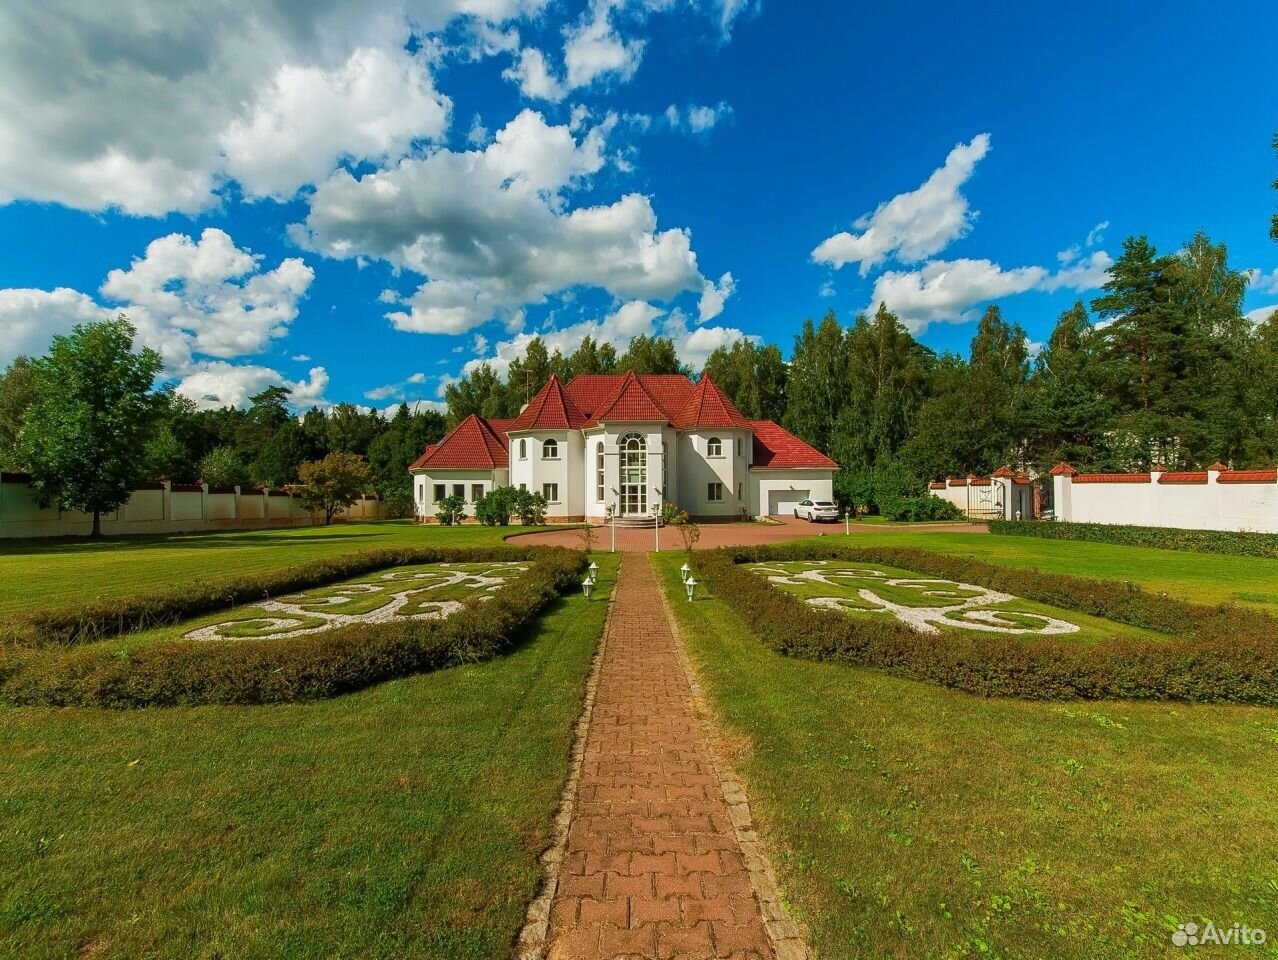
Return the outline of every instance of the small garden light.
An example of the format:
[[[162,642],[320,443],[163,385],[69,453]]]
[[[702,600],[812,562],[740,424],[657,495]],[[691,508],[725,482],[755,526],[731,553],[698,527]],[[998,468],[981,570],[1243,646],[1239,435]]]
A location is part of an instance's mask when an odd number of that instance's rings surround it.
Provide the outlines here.
[[[597,574],[599,569],[598,564],[592,561],[588,568],[590,578],[597,582]]]
[[[689,602],[693,599],[695,588],[697,586],[697,582],[694,577],[689,576],[685,581],[685,586]]]
[[[594,581],[588,576],[582,581],[582,587],[584,596],[588,600],[590,599],[591,591],[594,585]]]
[[[681,578],[686,585],[691,575],[691,568],[686,561],[680,568]]]

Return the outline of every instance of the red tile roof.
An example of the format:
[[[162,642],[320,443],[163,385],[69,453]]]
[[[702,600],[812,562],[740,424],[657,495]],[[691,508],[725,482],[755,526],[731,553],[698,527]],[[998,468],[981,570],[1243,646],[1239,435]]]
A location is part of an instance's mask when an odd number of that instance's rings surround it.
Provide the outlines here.
[[[1163,472],[1157,481],[1161,484],[1208,484],[1208,475],[1206,471],[1174,471],[1172,472]]]
[[[1260,470],[1238,471],[1228,471],[1220,472],[1217,478],[1217,483],[1273,483],[1278,482],[1278,472],[1273,468]]]
[[[1073,476],[1078,473],[1072,466],[1065,462],[1061,462],[1050,470],[1050,475],[1055,476],[1061,475],[1068,476]]]
[[[576,377],[565,386],[565,394],[589,417],[597,419],[597,413],[612,398],[627,375],[623,374],[584,374]],[[636,378],[647,394],[665,414],[664,419],[673,420],[695,389],[693,383],[683,374],[640,374]]]
[[[717,427],[751,429],[750,423],[740,412],[726,395],[716,386],[708,375],[704,375],[673,421],[677,428],[686,430],[703,427]]]
[[[438,444],[427,447],[423,454],[411,465],[410,469],[488,469],[508,467],[509,461],[507,444],[503,436],[497,432],[490,423],[473,414],[465,419]]]
[[[552,374],[549,381],[528,404],[518,417],[507,423],[503,432],[552,429],[581,429],[589,421],[587,415],[567,396],[557,375]]]
[[[754,432],[752,469],[810,468],[833,469],[838,468],[835,462],[772,421],[747,421]]]
[[[1151,483],[1151,475],[1147,473],[1133,473],[1129,474],[1109,473],[1098,473],[1096,474],[1075,474],[1072,479],[1074,483]]]
[[[592,415],[591,422],[618,421],[666,422],[672,419],[671,415],[660,406],[633,372],[629,372],[620,379],[613,392]]]
[[[1001,478],[1011,478],[1015,476],[1014,472],[1007,466],[1002,466],[991,474],[992,477]]]

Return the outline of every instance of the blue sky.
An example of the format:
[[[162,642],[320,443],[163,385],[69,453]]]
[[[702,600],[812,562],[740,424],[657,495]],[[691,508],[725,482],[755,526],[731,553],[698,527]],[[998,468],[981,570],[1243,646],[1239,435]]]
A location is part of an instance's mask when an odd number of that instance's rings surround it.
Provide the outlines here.
[[[0,11],[0,356],[43,351],[51,335],[123,308],[166,359],[169,377],[200,403],[239,402],[271,382],[292,385],[299,403],[438,401],[444,385],[470,362],[507,363],[535,333],[568,350],[586,333],[622,344],[635,332],[672,335],[692,363],[742,334],[789,349],[801,321],[833,308],[844,322],[884,299],[930,347],[964,350],[978,313],[993,300],[1037,342],[1074,298],[1090,299],[1125,236],[1141,232],[1171,251],[1200,228],[1228,244],[1235,267],[1257,269],[1247,310],[1278,306],[1278,248],[1268,240],[1278,103],[1270,46],[1278,25],[1273,3],[1232,5],[1228,18],[1198,4],[1094,4],[1061,9],[718,0],[385,0],[356,7],[331,0],[297,14],[285,3],[108,1],[91,7],[69,1]]]

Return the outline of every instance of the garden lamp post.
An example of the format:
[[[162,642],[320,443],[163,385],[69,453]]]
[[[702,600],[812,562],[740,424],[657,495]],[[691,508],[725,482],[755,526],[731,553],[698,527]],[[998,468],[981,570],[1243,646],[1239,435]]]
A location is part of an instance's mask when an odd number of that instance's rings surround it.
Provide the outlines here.
[[[659,505],[655,505],[652,509],[654,524],[654,552],[660,552],[659,536],[661,508]]]
[[[845,523],[845,535],[850,535],[850,510],[846,505],[843,510],[843,516]]]
[[[616,506],[615,503],[606,507],[606,517],[611,529],[611,552],[616,553],[615,534],[615,522]]]
[[[589,575],[592,581],[597,582],[597,578],[599,567],[593,560],[588,567]]]
[[[688,601],[693,601],[694,592],[698,582],[693,577],[689,576],[685,581],[685,585]]]
[[[594,585],[594,581],[588,576],[582,581],[583,596],[588,600],[590,599],[591,591]]]
[[[681,577],[682,581],[686,584],[691,576],[691,569],[688,563],[686,561],[680,568]]]

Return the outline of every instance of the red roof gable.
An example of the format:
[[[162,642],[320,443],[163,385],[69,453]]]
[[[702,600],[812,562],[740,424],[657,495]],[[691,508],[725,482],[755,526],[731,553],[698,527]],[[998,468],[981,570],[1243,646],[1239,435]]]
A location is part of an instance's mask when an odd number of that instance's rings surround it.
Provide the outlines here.
[[[422,456],[413,463],[410,469],[488,469],[509,467],[507,443],[490,423],[473,414],[465,419],[438,444],[427,447]]]
[[[633,372],[629,372],[623,376],[612,394],[592,416],[592,422],[607,421],[651,421],[664,422],[672,419],[670,414],[662,409]]]
[[[701,427],[725,427],[745,429],[751,429],[750,423],[706,374],[697,385],[685,404],[673,421],[675,426],[681,429],[691,429]]]
[[[518,417],[508,423],[503,432],[539,429],[581,429],[589,419],[571,398],[567,396],[557,375],[552,374],[549,381],[528,404]]]
[[[754,432],[752,468],[806,468],[837,469],[837,463],[773,422],[765,420],[747,422]]]
[[[632,374],[584,374],[576,377],[565,386],[565,393],[588,417],[595,418],[598,411],[611,399],[627,376],[636,376]],[[664,419],[673,420],[685,404],[695,388],[692,382],[683,374],[641,374],[636,377],[643,389],[665,415]]]

